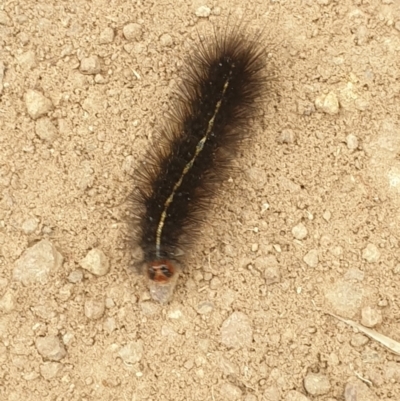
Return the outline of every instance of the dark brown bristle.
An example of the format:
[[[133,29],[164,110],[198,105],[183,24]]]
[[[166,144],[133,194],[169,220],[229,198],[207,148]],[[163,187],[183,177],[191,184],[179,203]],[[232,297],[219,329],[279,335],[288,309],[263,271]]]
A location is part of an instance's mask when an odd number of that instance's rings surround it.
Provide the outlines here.
[[[162,129],[160,142],[154,143],[139,171],[137,191],[133,195],[137,212],[138,243],[144,252],[144,260],[147,264],[155,260],[161,260],[168,266],[169,261],[176,259],[176,249],[186,246],[198,231],[211,198],[229,172],[230,161],[227,156],[234,154],[241,140],[251,134],[248,129],[249,120],[255,115],[256,103],[264,94],[266,78],[263,70],[265,66],[265,49],[255,40],[248,40],[238,26],[221,34],[216,33],[211,41],[201,41],[197,50],[188,59],[186,65],[187,69],[182,81],[176,101],[171,107],[171,117]],[[159,270],[150,279],[161,278]]]

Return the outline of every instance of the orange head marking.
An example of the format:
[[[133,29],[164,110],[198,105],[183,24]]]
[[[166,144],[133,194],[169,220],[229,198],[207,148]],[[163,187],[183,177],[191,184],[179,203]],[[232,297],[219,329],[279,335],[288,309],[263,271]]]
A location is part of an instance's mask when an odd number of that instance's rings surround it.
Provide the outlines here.
[[[147,267],[147,274],[150,280],[154,281],[154,282],[163,284],[169,282],[176,272],[176,268],[174,266],[170,261],[165,259],[156,260],[149,263]]]

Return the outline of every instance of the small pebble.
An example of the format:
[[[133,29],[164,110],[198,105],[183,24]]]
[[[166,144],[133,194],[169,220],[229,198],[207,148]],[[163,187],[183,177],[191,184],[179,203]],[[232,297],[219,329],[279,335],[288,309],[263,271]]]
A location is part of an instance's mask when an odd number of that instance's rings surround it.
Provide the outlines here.
[[[214,307],[213,303],[208,301],[202,301],[204,302],[200,302],[197,307],[197,312],[200,314],[207,314],[211,313]]]
[[[361,314],[361,324],[366,327],[372,328],[382,323],[382,314],[380,310],[367,306],[362,309]]]
[[[68,281],[75,284],[78,283],[80,283],[83,279],[83,272],[80,270],[76,270],[72,272],[71,272],[68,277]]]
[[[54,378],[60,374],[62,372],[63,366],[61,363],[57,362],[45,362],[44,364],[40,365],[40,373],[42,377],[46,380],[50,380]]]
[[[50,99],[44,96],[42,93],[35,90],[28,90],[25,95],[25,102],[28,114],[31,118],[35,120],[40,117],[45,115],[53,109],[53,105]]]
[[[328,114],[333,115],[337,114],[339,111],[339,104],[338,99],[335,93],[333,92],[329,92],[328,95],[324,96],[320,96],[316,98],[315,104],[316,108]]]
[[[344,392],[344,397],[345,401],[378,401],[378,399],[365,383],[358,380],[357,381],[353,381],[346,384]]]
[[[15,262],[15,266],[13,272],[13,276],[14,280],[22,282],[25,286],[31,283],[39,283],[43,284],[47,282],[50,272],[55,271],[61,268],[63,261],[63,257],[57,250],[50,241],[44,239],[26,250],[19,259]]]
[[[329,211],[325,211],[323,214],[324,221],[325,219],[328,223],[330,221],[331,217],[331,212]]]
[[[210,282],[210,289],[215,290],[219,289],[220,288],[222,284],[220,279],[217,277],[213,277]]]
[[[238,387],[234,385],[231,383],[225,383],[221,385],[220,390],[220,394],[223,399],[228,400],[237,400],[241,398],[242,394],[242,390]]]
[[[160,44],[164,47],[171,47],[173,43],[173,41],[172,37],[168,34],[163,34],[160,38]]]
[[[15,308],[16,304],[16,300],[14,294],[10,291],[12,290],[7,290],[4,295],[0,298],[0,311],[1,311],[5,314],[12,312]]]
[[[257,252],[259,247],[259,245],[257,243],[253,243],[251,247],[252,252]]]
[[[292,228],[292,233],[295,239],[302,240],[307,237],[308,232],[307,229],[303,223],[300,223],[298,224]]]
[[[368,337],[360,333],[356,333],[352,335],[352,337],[350,343],[353,347],[358,348],[363,346],[369,342],[369,341]]]
[[[57,138],[58,134],[57,128],[54,125],[49,118],[46,117],[38,119],[35,123],[35,132],[37,136],[41,139],[50,143],[54,141]]]
[[[81,267],[93,274],[97,276],[102,276],[108,273],[109,269],[109,263],[108,259],[104,253],[99,249],[95,248],[90,250],[84,259],[83,258],[80,262]]]
[[[141,39],[142,33],[142,26],[136,23],[129,23],[123,27],[123,34],[127,41],[138,41]]]
[[[363,291],[361,286],[356,283],[343,280],[339,280],[334,284],[329,286],[325,292],[325,296],[330,303],[334,312],[335,313],[344,317],[353,318],[355,314],[359,312],[362,303],[363,297]]]
[[[309,398],[308,398],[303,394],[295,390],[290,390],[287,395],[285,399],[285,401],[309,401]]]
[[[129,364],[134,364],[140,361],[142,358],[144,350],[143,347],[143,341],[139,339],[139,340],[132,342],[129,343],[122,347],[118,352],[118,354],[124,362],[124,363]]]
[[[295,136],[296,138],[294,131],[290,129],[284,129],[279,136],[277,141],[279,142],[277,143],[294,143],[295,141]]]
[[[92,75],[99,74],[101,71],[101,67],[100,60],[98,56],[89,56],[91,57],[84,58],[81,60],[80,67],[80,71],[84,74],[88,75]]]
[[[211,13],[211,9],[209,7],[205,6],[201,6],[196,10],[195,15],[198,17],[205,18],[209,17]]]
[[[66,352],[65,348],[63,344],[57,336],[49,335],[51,336],[40,337],[36,339],[35,344],[38,351],[40,355],[44,358],[54,361],[59,361],[66,356]]]
[[[346,143],[349,150],[355,150],[357,149],[359,144],[358,145],[358,140],[356,136],[352,134],[349,134],[346,138]]]
[[[22,223],[22,227],[21,227],[24,234],[27,235],[34,233],[37,230],[39,221],[35,218],[28,218]]]
[[[328,393],[331,387],[329,380],[325,375],[320,374],[316,374],[310,373],[305,377],[304,382],[304,386],[307,392],[312,395],[315,396],[319,396]]]
[[[314,249],[312,250],[311,250],[304,256],[303,261],[310,267],[314,268],[318,266],[319,260],[318,251]]]
[[[1,60],[0,62],[0,95],[2,94],[3,88],[4,87],[3,82],[5,70],[5,66],[3,62]]]
[[[370,263],[375,263],[379,260],[380,256],[380,252],[378,248],[373,244],[368,244],[364,250],[363,248],[362,255],[363,259]]]
[[[100,44],[108,44],[113,42],[114,38],[114,30],[110,27],[108,27],[104,29],[100,34],[99,40]]]
[[[109,317],[107,318],[106,318],[104,323],[103,326],[104,330],[110,334],[111,333],[116,330],[117,326],[116,321],[114,317]]]
[[[253,337],[253,332],[250,320],[247,315],[241,312],[234,312],[224,321],[221,327],[221,341],[225,346],[233,348],[239,348],[249,346],[251,345]]]
[[[84,311],[85,315],[88,319],[95,320],[99,319],[100,318],[104,315],[105,309],[105,304],[104,299],[87,299],[84,304]]]

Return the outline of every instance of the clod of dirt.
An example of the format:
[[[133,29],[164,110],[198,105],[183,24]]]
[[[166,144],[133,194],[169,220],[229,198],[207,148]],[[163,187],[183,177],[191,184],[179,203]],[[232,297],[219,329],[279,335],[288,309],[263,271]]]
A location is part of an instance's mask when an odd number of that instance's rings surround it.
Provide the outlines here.
[[[81,267],[93,274],[97,276],[102,276],[108,273],[109,269],[109,263],[108,259],[102,250],[95,248],[90,250],[84,259],[80,263]]]
[[[223,323],[221,329],[221,341],[225,346],[235,348],[245,347],[250,345],[252,341],[253,337],[253,331],[248,316],[241,312],[233,312]]]
[[[57,250],[50,241],[44,239],[25,251],[19,259],[15,263],[15,267],[13,271],[13,279],[19,281],[26,285],[37,282],[43,284],[47,282],[50,272],[59,269],[63,262],[63,257]]]
[[[53,105],[50,99],[44,96],[41,92],[34,90],[28,90],[25,95],[25,102],[28,114],[31,118],[35,120],[40,117],[45,115],[53,109]]]
[[[382,322],[382,314],[380,310],[367,306],[362,309],[361,313],[362,319],[361,318],[361,323],[363,326],[372,328],[378,325]]]
[[[321,395],[328,393],[331,387],[329,380],[325,375],[319,374],[315,374],[309,373],[304,379],[304,386],[307,392],[312,395],[314,396]]]
[[[49,335],[51,336],[41,337],[37,338],[35,342],[36,347],[40,355],[44,358],[54,361],[59,361],[64,358],[67,354],[64,346],[60,340],[57,336]]]

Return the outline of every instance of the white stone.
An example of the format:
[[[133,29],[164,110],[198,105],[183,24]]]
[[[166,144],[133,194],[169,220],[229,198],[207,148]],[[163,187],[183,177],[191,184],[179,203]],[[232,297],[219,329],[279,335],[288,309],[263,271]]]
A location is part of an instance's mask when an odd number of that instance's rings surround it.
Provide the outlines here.
[[[37,282],[43,284],[47,282],[50,272],[61,268],[63,261],[63,257],[57,250],[50,241],[44,239],[25,251],[19,259],[15,262],[15,266],[13,272],[13,276],[14,280],[20,281],[25,285]]]
[[[362,309],[361,314],[361,324],[366,327],[372,328],[382,323],[382,314],[380,310],[367,306]]]
[[[304,256],[303,260],[308,266],[313,268],[317,267],[317,266],[319,262],[318,251],[314,249],[312,250],[311,250]]]
[[[144,350],[143,347],[143,341],[139,339],[139,340],[132,342],[129,343],[122,347],[118,352],[118,354],[124,362],[124,363],[129,364],[134,364],[140,361],[142,358]]]
[[[35,342],[36,347],[40,355],[44,358],[54,361],[59,361],[66,356],[66,351],[62,343],[57,336],[49,335],[51,336],[41,337],[37,338]]]
[[[28,90],[25,95],[25,102],[27,109],[28,113],[31,118],[36,120],[38,118],[45,115],[53,109],[53,105],[50,99],[44,96],[42,93],[35,90]]]
[[[38,135],[40,139],[51,143],[52,142],[57,138],[58,134],[57,128],[54,125],[49,118],[46,117],[38,119],[35,123],[35,129],[36,135]]]
[[[315,104],[316,108],[328,114],[333,115],[337,114],[339,111],[339,102],[337,97],[335,93],[333,92],[329,92],[328,95],[324,96],[320,96],[316,98]]]
[[[113,42],[114,38],[114,30],[110,27],[108,27],[104,29],[100,34],[99,40],[100,44],[108,44]]]
[[[42,377],[46,380],[50,380],[54,378],[60,374],[63,368],[62,364],[58,362],[45,362],[44,364],[40,365],[40,373]]]
[[[168,34],[163,34],[160,38],[160,44],[164,47],[171,47],[173,43],[173,41],[172,37]]]
[[[0,298],[0,311],[7,314],[8,313],[12,312],[15,308],[16,301],[13,292],[10,291],[12,290],[7,290],[5,294]]]
[[[27,235],[34,233],[38,227],[38,225],[39,221],[35,218],[28,218],[22,223],[22,227],[21,227],[24,234]]]
[[[353,150],[352,151],[357,149],[359,144],[358,145],[358,140],[356,136],[352,134],[349,134],[346,138],[346,143],[349,150]]]
[[[370,263],[375,263],[379,260],[380,256],[380,252],[378,248],[373,244],[372,245],[371,243],[367,245],[365,249],[363,249],[362,254],[363,259]]]
[[[139,24],[135,23],[129,23],[123,27],[123,34],[125,38],[129,41],[138,41],[141,39],[142,33],[142,28]]]
[[[303,223],[300,223],[293,227],[292,231],[293,237],[299,240],[302,240],[307,237],[308,231],[307,229]]]
[[[234,385],[231,383],[223,383],[220,388],[220,392],[223,399],[226,400],[237,400],[241,398],[242,394],[242,390],[238,387]]]
[[[205,6],[201,6],[196,9],[195,14],[198,17],[205,18],[209,17],[211,13],[211,9],[209,7]]]
[[[80,71],[84,74],[90,75],[94,75],[100,73],[101,71],[101,65],[100,60],[98,56],[89,56],[91,57],[84,58],[81,60],[80,67]]]
[[[235,348],[239,348],[243,347],[250,346],[252,341],[253,336],[253,332],[250,320],[247,315],[241,312],[233,312],[223,323],[221,327],[221,341],[225,346]]]
[[[331,387],[329,380],[325,375],[309,373],[305,378],[304,381],[304,386],[307,392],[312,395],[315,396],[319,396],[328,393]]]
[[[290,390],[287,395],[285,399],[285,401],[309,401],[309,398],[308,398],[303,394],[295,390]]]
[[[84,304],[84,311],[85,315],[88,319],[95,320],[99,319],[100,318],[104,315],[105,309],[105,304],[104,299],[87,299]]]
[[[93,274],[97,276],[102,276],[108,273],[109,269],[109,263],[108,259],[104,253],[99,249],[95,248],[90,250],[84,259],[83,258],[80,262],[81,267]]]

